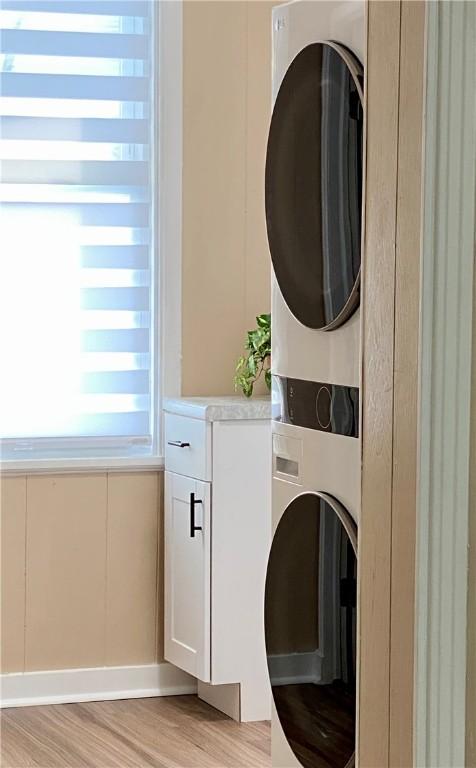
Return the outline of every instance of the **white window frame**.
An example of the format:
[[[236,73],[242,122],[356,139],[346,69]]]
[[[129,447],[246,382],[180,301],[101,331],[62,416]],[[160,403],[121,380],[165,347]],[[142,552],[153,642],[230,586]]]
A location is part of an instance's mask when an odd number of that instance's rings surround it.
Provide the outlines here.
[[[162,398],[181,396],[182,376],[182,181],[183,159],[183,15],[182,0],[156,0],[159,5],[158,19],[159,27],[159,70],[162,74],[158,109],[161,119],[156,122],[159,127],[159,139],[157,143],[159,151],[159,181],[156,187],[159,191],[159,203],[158,207],[160,222],[156,227],[158,234],[160,308],[159,318],[162,326],[157,336],[160,341],[159,359],[160,370],[157,379],[159,385],[156,432],[160,439],[160,451],[163,456],[163,425]]]
[[[155,430],[153,447],[151,456],[123,457],[101,457],[8,459],[0,461],[1,474],[80,472],[125,470],[164,469],[162,397],[180,396],[181,390],[181,272],[182,250],[182,107],[183,88],[182,0],[156,0],[155,36],[156,66],[159,73],[158,97],[155,101],[155,180],[152,205],[155,212],[153,224],[154,240],[153,294],[155,351],[154,390],[153,389]]]

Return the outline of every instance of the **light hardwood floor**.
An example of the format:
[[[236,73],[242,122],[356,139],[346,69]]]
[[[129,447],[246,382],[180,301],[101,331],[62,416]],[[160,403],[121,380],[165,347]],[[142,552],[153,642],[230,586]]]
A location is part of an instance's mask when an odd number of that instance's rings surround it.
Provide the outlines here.
[[[193,695],[159,698],[32,707],[3,710],[1,714],[1,768],[84,768],[123,768],[145,766],[156,768],[267,768],[271,767],[270,752],[270,727],[268,722],[237,724]]]

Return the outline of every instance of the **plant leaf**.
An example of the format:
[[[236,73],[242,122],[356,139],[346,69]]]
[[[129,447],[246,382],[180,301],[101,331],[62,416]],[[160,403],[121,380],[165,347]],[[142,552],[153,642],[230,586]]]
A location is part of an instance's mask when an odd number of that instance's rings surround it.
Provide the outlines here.
[[[245,344],[246,355],[239,358],[236,365],[234,378],[235,390],[241,389],[246,397],[252,396],[255,383],[264,371],[265,382],[268,388],[271,388],[270,358],[271,354],[271,314],[264,313],[256,317],[257,327],[247,332]]]
[[[248,381],[243,387],[243,391],[246,397],[250,398],[253,392],[253,382]]]
[[[247,364],[247,366],[250,373],[254,376],[256,375],[257,369],[257,365],[256,361],[255,356],[256,355],[252,354],[248,357]]]
[[[266,329],[270,328],[271,320],[271,315],[269,314],[262,314],[256,317],[258,327]]]

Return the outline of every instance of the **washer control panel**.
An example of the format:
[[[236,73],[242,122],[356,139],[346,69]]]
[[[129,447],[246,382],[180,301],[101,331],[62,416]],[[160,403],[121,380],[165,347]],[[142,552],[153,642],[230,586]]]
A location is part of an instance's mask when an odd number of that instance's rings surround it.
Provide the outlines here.
[[[277,376],[272,376],[272,416],[273,420],[302,427],[355,438],[359,436],[359,388],[327,383],[309,381]]]

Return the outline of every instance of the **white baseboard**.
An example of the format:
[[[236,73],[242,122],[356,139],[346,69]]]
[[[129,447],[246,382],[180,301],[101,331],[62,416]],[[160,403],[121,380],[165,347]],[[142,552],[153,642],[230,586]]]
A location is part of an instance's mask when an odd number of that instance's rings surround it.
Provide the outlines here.
[[[271,684],[274,686],[310,683],[316,683],[321,680],[322,660],[322,656],[319,650],[309,652],[286,654],[279,654],[268,656],[268,662],[270,673]]]
[[[136,666],[91,668],[4,674],[0,675],[0,704],[1,708],[67,703],[191,694],[197,692],[197,681],[192,677],[166,661],[159,664]]]

